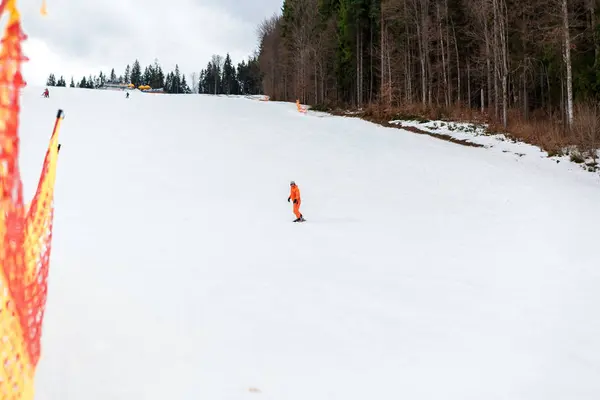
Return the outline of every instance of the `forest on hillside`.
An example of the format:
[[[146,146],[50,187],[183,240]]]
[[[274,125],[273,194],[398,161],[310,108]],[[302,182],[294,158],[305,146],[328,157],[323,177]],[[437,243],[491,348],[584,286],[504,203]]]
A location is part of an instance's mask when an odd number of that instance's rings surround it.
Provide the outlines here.
[[[72,76],[68,87],[92,89],[102,88],[107,84],[132,84],[136,87],[147,85],[155,89],[163,89],[165,93],[176,94],[202,93],[208,94],[246,95],[260,94],[262,90],[260,69],[256,57],[249,57],[248,61],[243,60],[235,66],[229,54],[225,56],[213,55],[205,68],[198,73],[191,73],[188,80],[176,63],[175,70],[165,73],[158,60],[142,69],[140,62],[136,59],[132,64],[125,67],[123,73],[118,76],[114,68],[108,74],[101,71],[98,75],[83,77],[76,82]],[[63,75],[58,77],[52,72],[47,79],[46,85],[64,87],[68,85]]]
[[[404,109],[439,115],[451,115],[474,118],[475,112],[504,129],[512,130],[532,141],[542,142],[547,148],[578,141],[595,147],[600,127],[598,105],[600,98],[600,8],[597,0],[284,0],[281,13],[266,19],[259,27],[259,59],[265,94],[276,100],[295,101],[329,107],[369,107],[389,113]]]

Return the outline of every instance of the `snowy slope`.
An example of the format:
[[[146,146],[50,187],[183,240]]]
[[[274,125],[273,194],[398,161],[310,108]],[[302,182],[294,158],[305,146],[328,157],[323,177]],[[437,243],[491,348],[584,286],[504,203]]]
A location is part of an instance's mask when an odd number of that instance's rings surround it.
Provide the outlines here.
[[[600,396],[600,277],[598,257],[600,186],[594,174],[557,168],[553,162],[524,162],[489,149],[466,147],[393,128],[385,128],[352,118],[323,118],[297,113],[295,105],[242,98],[133,94],[128,100],[119,92],[53,88],[50,99],[40,98],[41,88],[26,88],[23,97],[23,162],[28,197],[33,191],[57,107],[65,110],[56,191],[56,220],[42,358],[37,375],[37,400],[225,399],[328,400],[398,399],[493,400],[597,400]],[[308,223],[297,225],[287,200],[291,178],[298,182],[303,197],[302,210]]]
[[[583,163],[576,163],[571,161],[568,155],[559,156],[555,155],[550,156],[547,152],[542,150],[537,146],[518,141],[504,134],[491,134],[486,131],[488,126],[466,123],[462,123],[439,121],[414,121],[394,120],[389,123],[401,127],[406,127],[415,128],[433,135],[439,135],[456,139],[481,146],[501,152],[513,157],[517,160],[523,157],[527,157],[526,162],[541,163],[546,164],[550,163],[557,164],[561,164],[559,168],[572,171],[576,170],[581,171],[582,169],[591,172],[597,172],[591,167],[594,161],[590,157]],[[600,151],[597,156],[600,157]]]

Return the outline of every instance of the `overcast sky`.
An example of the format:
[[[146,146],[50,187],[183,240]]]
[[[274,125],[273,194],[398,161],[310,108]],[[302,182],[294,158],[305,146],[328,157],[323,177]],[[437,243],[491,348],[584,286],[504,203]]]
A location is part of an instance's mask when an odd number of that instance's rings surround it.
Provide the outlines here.
[[[235,63],[247,58],[257,47],[256,27],[264,18],[280,12],[283,0],[98,0],[47,0],[48,14],[45,18],[39,14],[42,0],[31,0],[20,3],[24,33],[29,37],[22,45],[29,60],[22,68],[28,85],[44,85],[48,76],[52,71],[58,78],[63,74],[68,84],[72,75],[79,81],[83,75],[98,75],[101,70],[108,74],[113,66],[117,75],[123,74],[125,67],[137,58],[144,67],[157,59],[164,69],[170,71],[178,63],[181,69],[187,76],[204,68],[213,54],[225,55],[228,51]]]

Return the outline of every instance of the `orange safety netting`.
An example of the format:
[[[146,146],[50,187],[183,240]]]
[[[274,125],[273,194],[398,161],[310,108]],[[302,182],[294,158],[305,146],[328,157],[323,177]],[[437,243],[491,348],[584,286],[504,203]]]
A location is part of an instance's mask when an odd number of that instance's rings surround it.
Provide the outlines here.
[[[18,130],[20,105],[19,101],[21,88],[26,86],[21,74],[21,63],[26,60],[21,49],[21,43],[26,37],[22,32],[19,13],[16,7],[16,0],[3,0],[0,4],[0,16],[8,16],[0,51],[0,400],[33,400],[35,371],[40,357],[41,330],[47,294],[47,281],[52,234],[53,208],[53,194],[58,148],[58,133],[63,111],[59,111],[46,155],[37,189],[29,207],[24,204],[21,179],[18,163],[19,151],[19,137]]]

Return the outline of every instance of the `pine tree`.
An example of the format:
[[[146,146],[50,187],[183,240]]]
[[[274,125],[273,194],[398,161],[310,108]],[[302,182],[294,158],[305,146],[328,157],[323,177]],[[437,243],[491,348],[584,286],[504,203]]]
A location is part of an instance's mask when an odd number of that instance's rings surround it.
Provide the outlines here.
[[[230,94],[235,95],[237,95],[241,94],[240,82],[239,81],[237,68],[232,63],[230,74],[231,74],[230,85]]]
[[[186,94],[190,94],[191,92],[191,91],[186,81],[185,75],[182,75],[181,80],[181,89],[182,93]]]
[[[165,83],[165,76],[161,66],[159,66],[158,69],[156,77],[156,81],[155,84],[157,88],[161,88],[164,87]]]
[[[173,93],[173,73],[171,72],[169,72],[166,76],[165,80],[164,91],[167,93]]]
[[[216,70],[213,66],[212,62],[209,61],[206,69],[201,72],[203,77],[201,81],[202,93],[207,94],[214,94],[216,90],[215,89],[215,82],[217,79],[214,75]]]
[[[222,93],[229,95],[234,93],[235,89],[235,68],[233,67],[231,59],[229,53],[227,53],[224,63],[223,67],[222,86]]]
[[[246,95],[251,94],[261,94],[262,90],[262,75],[258,58],[254,57],[249,58],[247,64],[244,60],[237,65],[237,74],[236,85],[238,85],[238,93]]]
[[[211,71],[211,75],[214,80],[213,88],[214,90],[213,94],[222,94],[222,70],[223,58],[219,55],[213,55],[211,60],[212,62],[212,66],[213,70]]]
[[[56,86],[61,87],[65,87],[66,85],[66,83],[63,76],[61,76],[57,82]]]
[[[247,85],[248,83],[248,94],[256,95],[257,94],[261,94],[262,90],[262,74],[260,70],[260,65],[257,57],[253,57],[248,60],[247,69],[248,67]]]
[[[87,82],[85,77],[83,77],[79,84],[79,87],[82,88],[87,88],[88,86]]]
[[[146,66],[142,77],[142,84],[145,85],[150,85],[152,81],[153,75],[152,67],[150,66]]]
[[[110,83],[115,83],[117,82],[117,78],[115,73],[115,69],[113,68],[112,68],[110,76]]]
[[[348,100],[351,95],[351,88],[354,77],[353,72],[353,67],[352,63],[354,54],[353,52],[354,46],[353,42],[354,34],[354,28],[353,23],[355,16],[353,15],[352,0],[340,0],[338,15],[338,46],[335,59],[335,67],[338,89],[344,99]]]
[[[70,87],[72,88],[76,87],[75,84],[73,77],[71,77]]]
[[[151,78],[150,85],[153,88],[163,88],[164,86],[164,74],[162,68],[158,62],[158,59],[154,59],[154,64],[151,68],[152,70],[152,74]]]
[[[124,82],[122,83],[127,83],[127,84],[131,83],[131,68],[129,64],[126,67],[124,75]]]
[[[203,70],[201,70],[198,82],[198,93],[203,94],[207,93],[206,84],[206,72],[203,68]]]
[[[178,65],[176,64],[175,70],[172,76],[172,93],[180,93],[182,92],[181,81],[181,76]]]
[[[46,86],[56,86],[56,79],[54,74],[52,73],[51,73],[48,78],[46,84]]]
[[[142,83],[142,73],[140,64],[138,60],[136,59],[131,69],[131,74],[130,79],[132,84],[136,87],[140,86]]]

